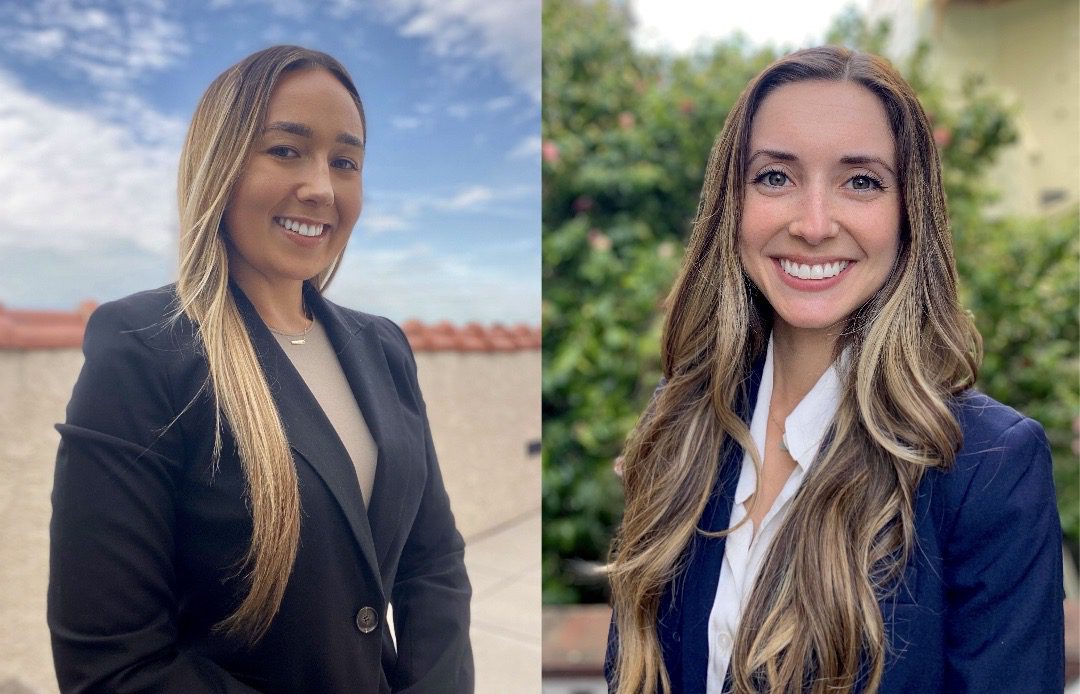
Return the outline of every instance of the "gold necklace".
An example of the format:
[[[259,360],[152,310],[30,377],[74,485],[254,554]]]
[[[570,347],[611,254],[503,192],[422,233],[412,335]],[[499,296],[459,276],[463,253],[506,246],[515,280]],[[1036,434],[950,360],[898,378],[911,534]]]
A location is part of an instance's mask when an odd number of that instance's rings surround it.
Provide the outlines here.
[[[306,344],[306,337],[310,332],[314,325],[314,317],[308,310],[305,301],[304,308],[305,315],[310,316],[308,325],[301,333],[290,333],[279,330],[271,326],[267,325],[268,329],[273,333],[282,337],[288,338],[291,345],[302,345]]]

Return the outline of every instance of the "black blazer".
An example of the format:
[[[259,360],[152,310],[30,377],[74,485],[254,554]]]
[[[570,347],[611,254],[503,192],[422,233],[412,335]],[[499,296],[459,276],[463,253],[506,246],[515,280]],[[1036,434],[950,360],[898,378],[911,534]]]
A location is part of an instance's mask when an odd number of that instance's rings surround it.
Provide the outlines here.
[[[1064,685],[1063,571],[1060,522],[1056,505],[1049,446],[1040,424],[972,389],[954,399],[953,410],[963,431],[963,443],[951,470],[929,470],[918,487],[915,508],[916,546],[898,592],[880,601],[889,648],[879,694],[982,692],[1060,693]],[[674,693],[705,693],[709,655],[708,624],[724,556],[725,538],[696,534],[687,548],[681,570],[665,591],[658,611],[657,634]],[[728,526],[743,455],[742,448],[730,446],[720,463],[717,483],[698,526],[706,531],[723,531]],[[748,397],[740,409],[743,419],[749,422],[760,384],[763,361],[757,362],[748,385]],[[616,643],[613,623],[609,638],[606,676],[611,681]]]
[[[251,520],[245,504],[244,480],[230,430],[223,425],[220,466],[211,470],[215,422],[211,400],[204,386],[208,371],[189,320],[168,321],[177,297],[171,285],[100,306],[88,321],[84,342],[85,362],[62,425],[53,492],[48,618],[59,685],[64,692],[471,692],[474,684],[469,633],[470,588],[463,561],[464,545],[455,525],[436,459],[412,354],[402,331],[389,320],[337,307],[305,286],[307,304],[325,327],[379,451],[370,508],[365,508],[351,460],[323,411],[244,295],[234,286],[232,291],[271,388],[292,449],[299,484],[302,515],[299,548],[280,609],[265,637],[252,648],[210,629],[237,606],[245,588],[237,573],[250,540]],[[385,617],[392,601],[396,649]]]

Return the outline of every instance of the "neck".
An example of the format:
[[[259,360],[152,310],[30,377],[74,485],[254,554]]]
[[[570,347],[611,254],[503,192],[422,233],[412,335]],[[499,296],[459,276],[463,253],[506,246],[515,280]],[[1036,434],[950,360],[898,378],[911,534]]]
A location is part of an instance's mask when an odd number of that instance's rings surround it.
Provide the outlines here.
[[[305,309],[303,298],[303,281],[270,281],[263,275],[241,271],[232,271],[231,276],[251,302],[262,321],[268,326],[278,331],[290,333],[301,332],[309,326],[311,321]]]
[[[805,397],[833,362],[837,334],[829,330],[809,330],[794,327],[777,318],[773,327],[773,399],[783,403],[782,407],[787,413]]]

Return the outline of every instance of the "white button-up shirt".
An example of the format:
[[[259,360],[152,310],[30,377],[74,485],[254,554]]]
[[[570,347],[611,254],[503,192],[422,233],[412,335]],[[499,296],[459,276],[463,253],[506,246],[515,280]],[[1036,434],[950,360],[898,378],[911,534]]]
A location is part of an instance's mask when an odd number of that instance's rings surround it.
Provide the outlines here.
[[[785,517],[795,495],[814,460],[839,404],[841,391],[835,364],[828,368],[811,390],[786,418],[784,425],[785,438],[789,453],[797,464],[756,531],[751,520],[726,538],[724,558],[708,626],[709,660],[707,683],[707,694],[718,694],[722,692],[740,619],[770,545]],[[773,381],[773,342],[770,336],[760,387],[750,426],[752,440],[763,460]],[[756,474],[750,454],[745,453],[743,460],[728,528],[735,526],[748,515],[747,500],[755,490]]]

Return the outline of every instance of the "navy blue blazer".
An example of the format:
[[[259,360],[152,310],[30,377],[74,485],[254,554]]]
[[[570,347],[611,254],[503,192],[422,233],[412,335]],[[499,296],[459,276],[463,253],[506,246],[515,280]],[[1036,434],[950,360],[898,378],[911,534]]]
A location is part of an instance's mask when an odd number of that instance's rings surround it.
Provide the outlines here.
[[[1053,483],[1050,449],[1040,424],[971,389],[956,398],[953,409],[963,432],[963,444],[950,471],[930,470],[919,484],[915,506],[916,543],[899,592],[880,603],[888,639],[888,650],[880,694],[991,692],[1060,693],[1064,686],[1063,572],[1060,525]],[[688,546],[685,567],[666,589],[658,609],[657,630],[664,661],[675,692],[705,693],[709,652],[707,630],[723,560],[725,539],[696,535]],[[719,532],[728,526],[743,455],[742,449],[732,445],[722,461],[716,485],[698,527]],[[741,416],[748,421],[756,400],[763,363],[759,363],[751,378]],[[610,682],[615,642],[613,629],[609,642],[607,673]]]
[[[63,692],[285,693],[290,692],[471,692],[474,683],[469,627],[470,587],[464,564],[464,545],[455,525],[437,462],[411,351],[403,333],[389,320],[340,308],[306,286],[306,302],[325,328],[379,451],[370,505],[365,506],[350,456],[315,398],[245,296],[234,286],[232,290],[284,425],[295,463],[301,504],[300,543],[280,608],[266,635],[254,647],[211,628],[234,610],[247,588],[237,575],[252,535],[245,480],[230,429],[223,425],[221,458],[215,471],[211,464],[215,425],[213,403],[203,386],[209,370],[189,319],[167,322],[177,296],[171,286],[101,305],[89,320],[84,341],[85,361],[63,423],[54,481],[48,612],[58,682]],[[392,602],[396,645],[386,623]]]

